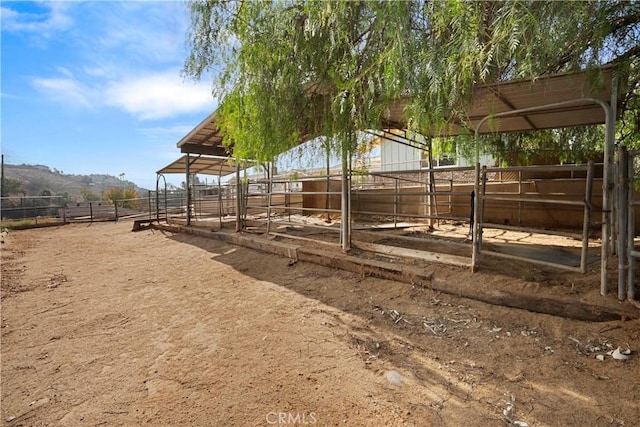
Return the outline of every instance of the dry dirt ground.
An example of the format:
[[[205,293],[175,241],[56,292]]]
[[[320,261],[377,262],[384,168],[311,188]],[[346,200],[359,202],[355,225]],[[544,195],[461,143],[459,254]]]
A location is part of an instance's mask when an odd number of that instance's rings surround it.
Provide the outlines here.
[[[372,278],[288,259],[200,237],[149,230],[131,233],[131,222],[74,225],[13,232],[6,237],[2,249],[1,398],[2,426],[140,426],[260,426],[283,425],[355,426],[634,426],[640,420],[640,320],[589,323],[484,304],[406,284]],[[607,354],[619,347],[633,349],[629,360],[620,361]]]

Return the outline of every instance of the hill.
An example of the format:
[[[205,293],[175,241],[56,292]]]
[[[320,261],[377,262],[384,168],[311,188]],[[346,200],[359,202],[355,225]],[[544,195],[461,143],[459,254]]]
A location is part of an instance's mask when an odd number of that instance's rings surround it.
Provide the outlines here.
[[[50,195],[63,195],[69,200],[82,201],[83,197],[81,192],[83,189],[91,191],[94,195],[101,196],[108,188],[133,188],[142,197],[147,197],[147,190],[139,187],[134,182],[124,181],[115,176],[104,174],[76,175],[66,174],[43,165],[30,165],[24,164],[18,165],[4,164],[5,184],[5,195],[11,195],[11,193],[29,196],[43,195],[48,191]],[[19,190],[14,189],[19,185]]]

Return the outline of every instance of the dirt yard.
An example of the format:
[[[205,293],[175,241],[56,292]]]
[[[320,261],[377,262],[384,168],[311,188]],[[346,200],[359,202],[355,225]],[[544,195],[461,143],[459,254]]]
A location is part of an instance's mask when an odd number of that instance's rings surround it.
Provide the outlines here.
[[[131,222],[74,225],[9,233],[2,247],[1,399],[2,426],[109,426],[113,425],[190,426],[261,426],[282,425],[363,426],[634,426],[640,417],[640,320],[589,323],[485,304],[402,283],[392,282],[300,262],[200,237],[149,230],[131,233]],[[618,348],[633,350],[628,361],[615,360],[610,353]],[[439,269],[440,279],[449,280],[445,269]]]

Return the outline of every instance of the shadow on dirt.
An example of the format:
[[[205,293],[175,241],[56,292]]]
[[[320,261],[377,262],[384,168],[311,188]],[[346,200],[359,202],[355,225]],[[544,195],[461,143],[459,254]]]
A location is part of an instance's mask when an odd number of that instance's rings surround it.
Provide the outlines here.
[[[569,398],[560,386],[548,378],[538,381],[541,358],[552,358],[553,362],[545,361],[548,370],[550,363],[565,368],[571,363],[570,374],[598,378],[591,365],[573,356],[567,361],[554,353],[553,348],[566,350],[566,337],[558,337],[556,332],[547,330],[549,317],[520,310],[491,305],[443,294],[415,285],[370,277],[318,265],[294,261],[284,257],[257,251],[217,240],[180,233],[162,232],[167,238],[211,252],[212,260],[223,263],[256,280],[270,282],[360,319],[363,326],[353,325],[339,316],[334,316],[350,338],[344,341],[367,366],[384,370],[395,369],[410,376],[412,382],[432,394],[428,401],[420,401],[417,397],[404,402],[413,420],[430,420],[426,423],[456,425],[456,413],[460,414],[458,421],[469,420],[472,412],[482,425],[512,425],[516,420],[512,411],[514,395],[521,401],[537,402],[537,410],[527,405],[527,423],[584,423],[608,416],[602,407],[590,404],[589,396],[571,397],[571,405],[577,410],[566,414],[550,410]],[[563,324],[569,331],[597,327],[593,324],[557,318],[554,325]],[[505,381],[511,394],[505,395]],[[632,401],[627,409],[632,412]]]

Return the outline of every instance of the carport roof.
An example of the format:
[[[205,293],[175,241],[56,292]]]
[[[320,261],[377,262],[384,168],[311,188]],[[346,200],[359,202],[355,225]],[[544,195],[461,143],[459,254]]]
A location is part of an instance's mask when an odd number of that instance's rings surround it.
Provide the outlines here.
[[[229,148],[222,145],[224,135],[220,129],[216,122],[216,113],[214,112],[206,118],[184,137],[179,141],[177,145],[180,149],[182,153],[200,154],[224,157],[229,157],[231,153]]]
[[[601,68],[601,74],[584,72],[566,73],[542,76],[536,79],[518,80],[478,86],[474,87],[470,105],[462,109],[461,113],[451,119],[451,123],[447,128],[431,132],[431,136],[451,136],[467,133],[474,133],[477,125],[486,117],[491,117],[484,121],[479,130],[478,134],[521,132],[557,128],[592,125],[605,123],[605,112],[599,102],[609,104],[611,97],[613,67],[609,66]],[[404,113],[408,100],[398,100],[390,109],[386,118],[389,128],[403,129],[406,124]],[[520,113],[509,114],[511,111],[528,110]]]
[[[474,132],[475,128],[485,117],[525,109],[537,109],[507,116],[486,120],[479,130],[480,134],[504,132],[517,132],[556,128],[601,124],[605,123],[605,113],[599,102],[610,103],[613,66],[607,66],[602,68],[598,79],[587,71],[540,76],[535,79],[518,80],[474,87],[471,104],[460,111],[464,111],[451,119],[451,124],[447,128],[432,131],[430,136],[450,136]],[[231,156],[231,148],[222,146],[224,134],[216,123],[216,112],[210,115],[178,142],[177,146],[184,153],[200,154],[220,156]],[[388,109],[388,113],[384,119],[384,126],[390,129],[406,129],[405,110],[408,104],[408,99],[399,99]]]
[[[236,172],[236,164],[228,157],[217,157],[200,155],[192,156],[185,155],[156,172],[159,174],[185,173],[187,158],[189,159],[189,169],[190,173],[221,176],[225,176]],[[242,162],[240,170],[253,166],[253,163]]]

